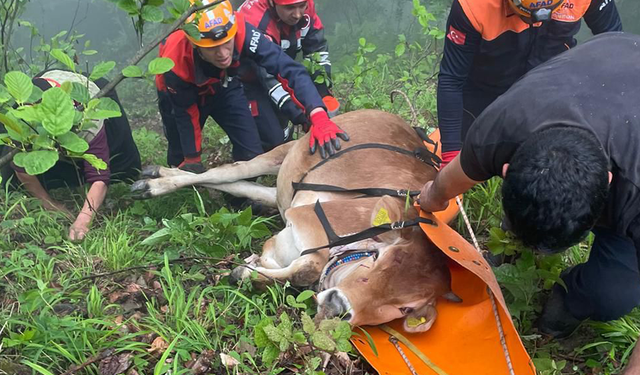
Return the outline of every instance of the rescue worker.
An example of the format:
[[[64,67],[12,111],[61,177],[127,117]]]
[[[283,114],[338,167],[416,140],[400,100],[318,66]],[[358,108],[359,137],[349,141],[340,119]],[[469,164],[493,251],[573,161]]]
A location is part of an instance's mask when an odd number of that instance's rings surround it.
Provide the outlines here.
[[[443,210],[450,199],[495,176],[503,176],[502,198],[506,227],[528,246],[542,254],[558,253],[583,240],[591,230],[595,235],[588,261],[566,270],[561,276],[568,290],[556,283],[537,323],[540,331],[555,337],[568,336],[585,319],[607,321],[619,318],[640,304],[640,157],[640,84],[640,36],[622,33],[605,33],[533,69],[490,105],[470,127],[460,154],[430,182],[425,185],[419,198],[421,209],[430,212]]]
[[[442,139],[443,163],[447,164],[459,151],[469,126],[481,112],[525,73],[534,67],[556,55],[574,47],[577,43],[575,37],[580,28],[582,18],[594,34],[610,31],[622,31],[622,26],[614,0],[454,0],[447,22],[445,44],[441,63],[437,94],[438,120]]]
[[[88,232],[92,220],[104,200],[111,182],[129,182],[137,179],[141,166],[140,155],[133,139],[131,129],[126,115],[114,90],[105,96],[112,99],[119,105],[122,117],[93,121],[98,126],[88,128],[78,134],[90,145],[85,154],[92,154],[107,163],[107,170],[97,170],[89,162],[75,163],[63,157],[53,167],[43,174],[35,176],[27,174],[25,170],[11,163],[16,176],[26,190],[41,201],[44,209],[59,211],[72,218],[75,216],[61,203],[55,200],[49,195],[48,190],[63,187],[75,187],[88,184],[89,188],[83,205],[69,229],[68,236],[69,240],[82,240]],[[53,87],[58,87],[66,82],[77,82],[87,87],[91,96],[95,96],[108,82],[104,78],[93,82],[80,74],[62,70],[51,70],[40,74],[32,79],[34,85],[45,91]]]
[[[313,0],[246,0],[239,9],[247,21],[260,30],[268,38],[280,46],[285,53],[294,60],[301,50],[303,58],[310,61],[316,61],[320,69],[311,75],[317,90],[327,107],[330,117],[338,113],[339,104],[330,91],[331,66],[327,42],[324,36],[324,27],[316,12]],[[293,125],[307,125],[306,116],[295,104],[278,80],[251,61],[243,61],[240,75],[257,126],[278,129],[286,128],[290,120]]]
[[[168,164],[186,170],[199,173],[205,170],[201,162],[201,131],[208,116],[212,116],[228,135],[233,146],[233,158],[237,161],[248,160],[284,142],[282,128],[277,137],[267,134],[271,129],[257,127],[251,115],[248,103],[239,81],[233,78],[236,74],[241,58],[250,59],[276,77],[308,118],[311,124],[310,149],[313,154],[318,147],[323,158],[340,148],[338,137],[346,141],[349,136],[329,119],[324,105],[304,67],[291,59],[254,27],[245,21],[242,14],[234,12],[230,1],[225,1],[199,13],[198,27],[200,39],[195,38],[180,29],[172,34],[160,45],[160,56],[173,59],[175,66],[171,71],[156,77],[160,108],[166,137],[169,143]],[[263,148],[261,140],[268,140],[268,145]],[[211,2],[204,0],[204,4]]]

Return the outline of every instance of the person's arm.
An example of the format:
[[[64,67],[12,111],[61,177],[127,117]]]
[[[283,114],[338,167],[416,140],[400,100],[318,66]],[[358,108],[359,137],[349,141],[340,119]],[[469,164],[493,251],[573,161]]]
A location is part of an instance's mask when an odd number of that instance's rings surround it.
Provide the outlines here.
[[[636,345],[630,357],[627,365],[621,375],[640,375],[640,346],[636,341]]]
[[[482,39],[481,35],[474,27],[464,12],[459,2],[455,0],[452,5],[446,27],[447,35],[445,39],[443,55],[440,67],[440,73],[438,78],[437,97],[438,120],[441,138],[444,165],[451,161],[460,150],[462,145],[461,137],[463,113],[463,88],[471,70],[474,58],[480,46]]]
[[[621,19],[614,1],[612,0],[593,0],[591,3],[584,16],[585,22],[592,32],[595,35],[606,32],[615,31],[622,31],[622,26]]]
[[[74,222],[70,227],[68,235],[69,239],[73,241],[79,241],[83,239],[89,231],[89,227],[95,214],[103,203],[108,190],[108,185],[102,181],[97,181],[92,183],[85,199],[83,207],[77,216]]]
[[[434,180],[426,183],[421,192],[419,199],[421,209],[427,212],[436,212],[441,211],[447,208],[449,200],[467,191],[477,184],[483,182],[473,180],[465,174],[460,163],[460,155],[457,155],[446,168],[441,169]]]
[[[242,53],[251,58],[260,66],[264,67],[267,72],[275,76],[282,83],[282,87],[289,93],[293,101],[308,114],[311,124],[309,142],[312,155],[318,147],[322,156],[332,155],[341,147],[339,138],[345,141],[349,140],[348,135],[329,119],[326,107],[323,102],[304,66],[296,62],[283,52],[280,47],[271,42],[257,29],[248,23],[245,23],[246,30],[243,44]]]
[[[258,78],[262,86],[268,93],[272,101],[286,117],[289,120],[295,125],[305,125],[307,120],[303,110],[296,105],[291,98],[290,94],[283,88],[281,82],[276,79],[276,77],[268,73],[263,67],[258,66],[256,67]]]
[[[36,176],[33,176],[17,170],[15,172],[17,177],[22,184],[23,187],[34,197],[41,201],[43,208],[52,211],[59,211],[63,213],[68,217],[72,217],[71,212],[60,202],[53,199],[44,188]]]

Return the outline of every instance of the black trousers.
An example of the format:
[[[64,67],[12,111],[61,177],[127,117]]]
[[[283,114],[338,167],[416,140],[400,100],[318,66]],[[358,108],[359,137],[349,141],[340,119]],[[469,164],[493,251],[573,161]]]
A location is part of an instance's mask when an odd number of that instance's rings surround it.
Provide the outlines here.
[[[268,151],[283,143],[284,143],[284,130],[288,124],[288,120],[277,108],[263,87],[257,83],[247,83],[243,83],[245,94],[249,102],[252,115],[259,130],[263,148]]]
[[[594,228],[593,232],[595,236],[594,241],[588,261],[573,268],[563,277],[568,289],[565,299],[565,307],[574,317],[582,320],[587,318],[600,321],[607,321],[617,319],[629,313],[632,309],[640,304],[640,275],[638,259],[638,251],[630,238],[617,234],[610,229],[602,228]]]
[[[248,102],[241,86],[237,80],[232,80],[226,88],[222,88],[214,94],[199,99],[198,107],[199,111],[200,126],[201,130],[210,115],[229,137],[233,147],[232,155],[235,161],[249,160],[264,152],[261,141],[263,133],[256,125],[250,111]],[[176,122],[171,101],[167,93],[158,91],[160,113],[162,118],[165,135],[168,141],[167,163],[171,166],[177,166],[184,160],[184,154],[192,154],[191,150],[183,153],[183,146],[187,145],[194,150],[196,140],[191,124],[185,128],[179,128]]]

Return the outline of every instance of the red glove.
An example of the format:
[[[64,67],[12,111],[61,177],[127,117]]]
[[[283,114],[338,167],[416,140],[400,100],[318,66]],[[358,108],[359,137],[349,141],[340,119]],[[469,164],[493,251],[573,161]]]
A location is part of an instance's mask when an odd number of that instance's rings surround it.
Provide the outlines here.
[[[329,118],[335,117],[339,113],[340,105],[340,104],[336,98],[330,95],[327,95],[322,99],[325,106],[326,106]]]
[[[327,157],[327,153],[330,155],[334,155],[337,149],[338,151],[341,146],[338,137],[346,141],[350,140],[347,134],[334,123],[330,120],[326,111],[322,110],[317,112],[311,116],[310,141],[309,145],[311,154],[315,154],[316,146],[319,146],[320,154],[323,159]]]
[[[461,151],[449,151],[447,152],[443,152],[442,155],[442,161],[440,169],[441,170],[453,160],[460,152]]]

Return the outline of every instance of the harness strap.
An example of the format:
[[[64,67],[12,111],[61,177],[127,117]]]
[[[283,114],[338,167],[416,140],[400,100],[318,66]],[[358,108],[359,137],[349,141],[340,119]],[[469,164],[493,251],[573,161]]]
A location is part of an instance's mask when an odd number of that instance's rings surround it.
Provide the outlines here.
[[[383,196],[387,195],[395,197],[404,197],[408,196],[413,197],[419,195],[421,191],[413,190],[402,190],[383,188],[364,188],[348,189],[333,185],[306,183],[299,183],[293,182],[292,184],[294,191],[305,190],[309,191],[332,192],[360,193],[369,196]]]
[[[384,224],[366,229],[351,235],[341,237],[337,235],[332,228],[322,207],[318,200],[315,205],[314,210],[318,218],[321,223],[329,241],[327,245],[322,246],[305,250],[301,252],[301,255],[307,255],[316,252],[321,249],[344,245],[374,237],[392,230],[400,230],[407,227],[416,226],[421,223],[434,224],[432,220],[420,217],[413,220],[405,221],[400,221]]]

